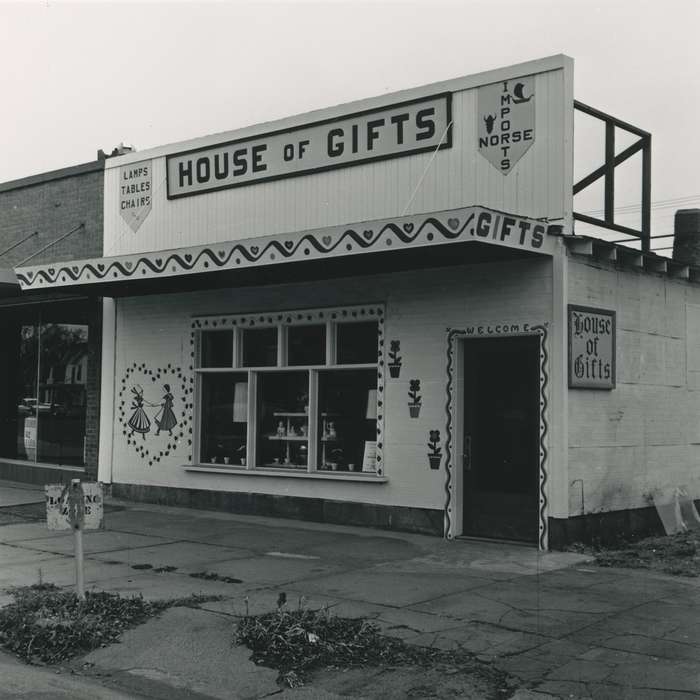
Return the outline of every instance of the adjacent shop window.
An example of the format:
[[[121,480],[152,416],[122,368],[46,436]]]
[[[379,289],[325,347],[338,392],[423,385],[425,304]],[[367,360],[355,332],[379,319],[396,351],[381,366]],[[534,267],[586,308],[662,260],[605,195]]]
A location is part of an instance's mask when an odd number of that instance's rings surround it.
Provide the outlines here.
[[[6,426],[0,437],[0,456],[13,459],[62,465],[83,466],[85,450],[88,360],[88,325],[86,312],[80,308],[68,305],[2,313],[6,329],[2,351],[0,375],[0,420]]]
[[[371,312],[375,319],[362,318],[367,311],[350,310],[286,314],[284,322],[263,324],[257,318],[252,329],[244,317],[231,318],[231,330],[199,330],[198,393],[198,417],[199,463],[250,469],[344,472],[376,471],[371,457],[375,452],[377,429],[377,367],[379,351],[379,311],[375,308]],[[361,317],[352,321],[345,320],[351,313]],[[300,319],[299,323],[290,322],[291,317]]]

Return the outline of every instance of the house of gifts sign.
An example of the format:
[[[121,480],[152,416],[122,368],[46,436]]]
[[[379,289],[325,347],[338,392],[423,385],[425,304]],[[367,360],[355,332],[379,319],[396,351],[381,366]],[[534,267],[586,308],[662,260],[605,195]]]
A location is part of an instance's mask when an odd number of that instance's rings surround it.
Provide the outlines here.
[[[606,389],[614,389],[616,380],[615,363],[615,342],[616,328],[614,311],[569,305],[568,309],[569,323],[569,388]]]

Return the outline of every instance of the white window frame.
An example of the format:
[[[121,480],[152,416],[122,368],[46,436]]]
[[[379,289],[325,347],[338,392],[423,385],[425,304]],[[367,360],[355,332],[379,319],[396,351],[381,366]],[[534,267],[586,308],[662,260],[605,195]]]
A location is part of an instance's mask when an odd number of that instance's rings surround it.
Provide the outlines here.
[[[384,307],[380,304],[259,312],[242,314],[197,316],[192,319],[192,330],[195,361],[193,370],[195,375],[193,449],[193,467],[199,469],[255,474],[323,477],[346,479],[354,477],[364,480],[371,477],[384,481],[383,454],[384,416],[380,407],[384,388]],[[317,397],[319,372],[329,369],[344,371],[368,369],[377,371],[377,459],[374,472],[362,471],[363,465],[357,465],[358,472],[330,472],[319,469]],[[283,467],[276,468],[257,465],[258,412],[257,407],[258,396],[257,385],[259,375],[277,371],[309,372],[309,396],[307,442],[308,449],[306,469]],[[208,374],[245,374],[248,380],[248,416],[246,442],[246,464],[213,465],[201,461],[202,393],[202,377]],[[339,324],[368,322],[378,321],[377,362],[370,363],[336,364],[336,329]],[[325,363],[315,365],[287,365],[287,329],[291,327],[326,324]],[[277,361],[275,366],[247,367],[242,365],[243,330],[277,327]],[[226,367],[201,367],[203,332],[233,332],[231,365]]]

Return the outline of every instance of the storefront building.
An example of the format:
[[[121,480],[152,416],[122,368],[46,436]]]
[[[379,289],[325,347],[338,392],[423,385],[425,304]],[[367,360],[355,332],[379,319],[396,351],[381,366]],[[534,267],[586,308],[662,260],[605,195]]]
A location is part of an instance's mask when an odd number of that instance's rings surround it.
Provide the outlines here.
[[[470,536],[524,540],[545,549],[581,535],[593,515],[630,513],[647,523],[648,495],[656,486],[678,481],[700,492],[691,468],[696,426],[690,417],[697,401],[683,354],[697,333],[687,310],[700,303],[689,266],[667,264],[652,254],[573,235],[573,62],[564,56],[554,57],[108,160],[104,174],[104,253],[61,265],[29,265],[16,269],[25,296],[49,287],[104,297],[99,477],[119,495],[153,501],[393,528],[453,537]],[[682,400],[685,412],[672,431],[666,417]]]
[[[66,289],[56,290],[48,287],[38,294],[22,296],[15,278],[13,286],[9,280],[0,291],[0,478],[39,483],[97,475],[98,446],[101,330],[101,301]],[[26,264],[41,264],[50,267],[75,258],[103,253],[102,240],[104,160],[92,162],[0,184],[0,266],[7,270]]]

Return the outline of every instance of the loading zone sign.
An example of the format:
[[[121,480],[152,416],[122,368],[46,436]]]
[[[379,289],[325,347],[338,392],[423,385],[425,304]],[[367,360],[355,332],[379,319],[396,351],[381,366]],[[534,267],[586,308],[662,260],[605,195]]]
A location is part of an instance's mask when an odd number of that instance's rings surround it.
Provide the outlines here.
[[[497,169],[506,176],[535,141],[535,76],[528,76],[483,86],[478,89],[478,143],[480,153]]]
[[[82,482],[75,480],[68,484],[45,485],[47,516],[47,525],[49,530],[90,529],[101,529],[103,525],[103,496],[102,483],[96,482]]]

